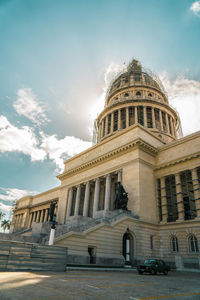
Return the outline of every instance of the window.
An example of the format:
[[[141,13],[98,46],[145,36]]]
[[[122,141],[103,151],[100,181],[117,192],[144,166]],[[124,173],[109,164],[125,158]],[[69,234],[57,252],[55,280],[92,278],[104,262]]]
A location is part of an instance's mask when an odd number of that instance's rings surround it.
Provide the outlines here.
[[[157,179],[157,188],[158,202],[159,219],[161,222],[162,220],[162,209],[161,194],[161,183],[160,179]]]
[[[136,94],[137,97],[140,97],[141,96],[141,92],[139,91],[137,91]]]
[[[135,116],[134,111],[135,113],[135,107],[133,106],[131,107],[129,107],[129,126],[133,125],[135,122]]]
[[[196,236],[193,235],[189,237],[189,248],[190,252],[198,252],[199,251],[198,248],[198,242]]]
[[[138,123],[142,125],[143,127],[144,125],[144,117],[143,110],[143,106],[139,106],[137,107],[138,117]]]
[[[152,108],[151,107],[147,107],[147,111],[146,109],[147,113],[147,127],[149,128],[153,128],[152,115]]]
[[[129,78],[127,76],[125,79],[125,83],[128,83],[129,82]]]
[[[152,97],[152,94],[150,93],[147,95],[150,97]]]
[[[149,78],[146,74],[144,75],[145,81],[148,85],[150,83],[150,79]]]
[[[174,252],[179,252],[178,244],[178,240],[176,236],[173,236],[171,239],[171,251]]]
[[[126,127],[126,111],[124,107],[122,110],[121,108],[121,129],[127,128]]]
[[[134,80],[138,82],[139,80],[140,82],[141,78],[140,74],[135,74],[134,76]]]
[[[115,111],[114,112],[114,118],[113,131],[119,130],[118,129],[118,110],[117,110]]]
[[[184,216],[185,220],[194,219],[196,216],[196,208],[194,196],[194,190],[193,186],[191,170],[186,170],[182,172],[181,171],[180,176],[181,184],[183,201],[184,209]]]
[[[153,235],[151,235],[150,238],[150,249],[151,249],[155,248],[153,246]]]
[[[167,220],[168,222],[172,222],[176,221],[178,217],[177,201],[176,192],[176,188],[175,177],[174,175],[170,175],[165,177],[165,188],[167,204],[167,208],[168,216]]]
[[[111,133],[110,132],[111,126],[111,114],[109,114],[108,117],[108,121],[107,134]]]
[[[129,93],[125,93],[124,96],[127,97],[129,96]]]

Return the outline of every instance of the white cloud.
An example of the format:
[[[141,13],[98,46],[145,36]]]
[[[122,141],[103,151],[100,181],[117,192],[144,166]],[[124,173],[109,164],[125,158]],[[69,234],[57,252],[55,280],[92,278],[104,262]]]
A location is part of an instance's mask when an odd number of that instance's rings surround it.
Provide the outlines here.
[[[33,92],[31,88],[22,88],[24,89],[19,89],[17,92],[18,99],[15,101],[13,105],[18,114],[24,116],[30,120],[35,124],[39,126],[44,123],[49,122],[49,121],[46,116],[44,107],[39,104],[36,96]]]
[[[194,1],[190,7],[190,10],[193,11],[194,14],[198,16],[200,16],[200,1],[195,1],[195,3]]]
[[[164,72],[159,76],[168,94],[170,103],[178,112],[180,116],[184,135],[186,135],[194,132],[200,130],[200,113],[199,115],[200,107],[200,82],[195,80],[188,79],[183,76],[178,76],[175,80],[171,80],[169,76],[166,72]]]
[[[18,128],[14,126],[9,122],[5,116],[0,116],[0,152],[4,153],[5,152],[13,152],[17,151],[30,156],[32,161],[44,160],[46,156],[46,154],[44,150],[38,148],[38,140],[36,136],[31,128],[27,126],[23,126],[22,128]]]
[[[23,190],[15,188],[4,188],[0,187],[0,200],[14,202],[22,197],[23,197],[27,195],[34,195],[38,193],[35,191]]]
[[[120,65],[112,62],[112,63],[109,64],[104,74],[105,88],[104,90],[106,91],[112,81],[119,73],[125,70],[126,66],[124,65]]]
[[[12,209],[13,207],[9,205],[6,205],[0,202],[0,211],[2,211],[4,213],[9,213]]]
[[[80,139],[73,136],[66,136],[62,139],[58,139],[55,135],[50,136],[46,135],[43,133],[40,134],[43,136],[41,147],[46,152],[50,159],[54,161],[56,164],[59,170],[63,170],[64,166],[64,161],[68,158],[73,156],[85,150],[91,146],[91,142],[84,141]]]

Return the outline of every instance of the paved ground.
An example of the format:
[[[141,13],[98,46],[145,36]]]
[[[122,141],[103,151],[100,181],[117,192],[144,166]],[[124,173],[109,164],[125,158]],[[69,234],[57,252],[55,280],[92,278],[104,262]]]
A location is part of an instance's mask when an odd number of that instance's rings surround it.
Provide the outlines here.
[[[168,276],[162,275],[139,275],[135,272],[117,272],[89,271],[69,271],[64,273],[44,272],[0,272],[0,300],[42,300],[87,299],[119,300],[123,299],[132,300],[162,299],[179,300],[200,299],[200,273],[169,272]]]

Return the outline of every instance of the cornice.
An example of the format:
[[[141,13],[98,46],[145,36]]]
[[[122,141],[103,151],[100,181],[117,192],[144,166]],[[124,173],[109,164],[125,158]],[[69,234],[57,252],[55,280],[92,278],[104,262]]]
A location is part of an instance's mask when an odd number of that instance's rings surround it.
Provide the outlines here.
[[[164,164],[161,164],[155,167],[154,170],[155,171],[165,168],[178,164],[180,164],[180,163],[188,161],[193,159],[198,158],[200,157],[200,152],[196,152],[198,153],[195,153],[191,155],[188,156],[188,155],[178,159],[174,160],[171,161]]]
[[[70,176],[87,169],[93,167],[91,166],[97,165],[103,161],[106,161],[112,159],[120,154],[128,152],[135,148],[141,149],[146,152],[154,156],[158,153],[157,149],[146,142],[138,138],[138,139],[124,145],[104,154],[79,166],[72,169],[56,177],[62,180]]]

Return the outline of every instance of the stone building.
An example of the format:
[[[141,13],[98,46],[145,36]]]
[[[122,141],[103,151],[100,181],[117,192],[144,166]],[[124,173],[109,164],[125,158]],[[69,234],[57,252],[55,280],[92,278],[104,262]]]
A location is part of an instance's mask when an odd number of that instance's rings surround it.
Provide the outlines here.
[[[55,244],[68,247],[69,259],[71,263],[87,264],[91,263],[111,265],[120,265],[125,263],[137,264],[137,262],[149,257],[162,258],[172,265],[181,268],[185,267],[200,268],[199,250],[200,246],[200,131],[181,138],[181,126],[178,114],[169,104],[167,95],[161,83],[154,75],[144,70],[138,61],[133,60],[128,66],[112,83],[107,93],[104,108],[96,120],[96,136],[97,142],[94,146],[66,161],[64,172],[58,176],[61,183],[59,187],[34,196],[28,196],[18,200],[14,212],[12,223],[12,231],[21,230],[21,235],[30,236],[34,234],[36,228],[42,232],[49,219],[49,209],[51,202],[55,203],[55,217],[57,222]],[[116,206],[116,200],[117,188],[119,181],[128,194],[127,211]]]

